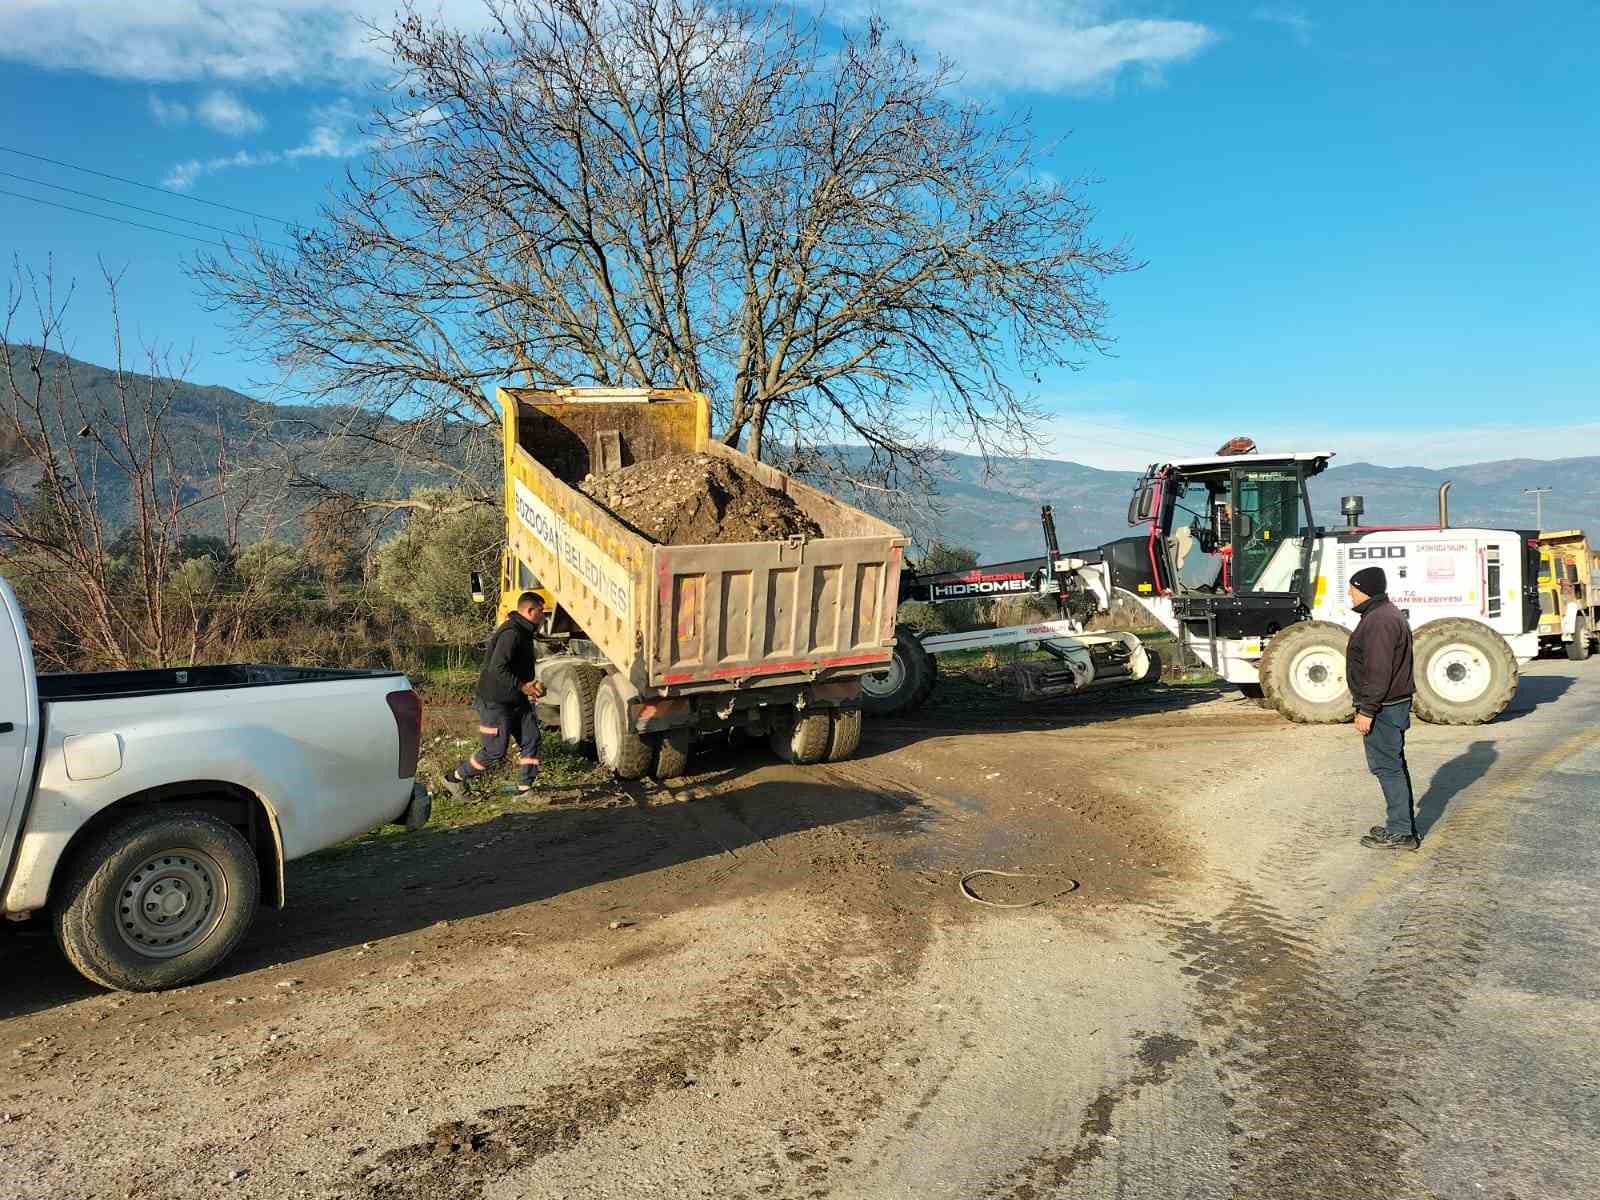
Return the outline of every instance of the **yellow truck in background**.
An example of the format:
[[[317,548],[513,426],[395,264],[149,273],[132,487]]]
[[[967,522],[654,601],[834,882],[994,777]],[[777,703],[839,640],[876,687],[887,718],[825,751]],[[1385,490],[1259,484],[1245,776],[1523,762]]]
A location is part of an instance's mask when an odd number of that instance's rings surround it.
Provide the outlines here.
[[[501,582],[503,604],[524,590],[541,590],[549,599],[549,633],[562,652],[540,654],[537,672],[565,742],[593,745],[601,762],[623,778],[682,775],[695,737],[737,730],[768,738],[780,758],[794,762],[838,761],[854,754],[861,733],[861,677],[890,670],[905,534],[711,438],[707,396],[682,389],[501,388],[507,545]],[[577,489],[586,476],[674,454],[712,454],[794,501],[823,531],[820,537],[718,545],[661,545],[643,536]]]
[[[1587,659],[1592,651],[1600,647],[1600,554],[1580,529],[1540,534],[1539,538],[1540,558],[1539,580],[1540,616],[1538,630],[1541,649],[1564,650],[1569,660],[1580,661]]]

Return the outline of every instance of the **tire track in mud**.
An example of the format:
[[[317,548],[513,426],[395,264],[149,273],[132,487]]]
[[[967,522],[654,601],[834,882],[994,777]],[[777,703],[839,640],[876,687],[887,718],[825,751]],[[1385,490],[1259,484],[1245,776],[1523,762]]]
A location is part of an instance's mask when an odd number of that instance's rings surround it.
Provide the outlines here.
[[[701,1075],[720,1061],[739,1055],[797,1024],[835,1030],[843,1025],[830,1015],[913,973],[924,946],[905,942],[886,947],[866,921],[818,931],[802,950],[790,946],[783,955],[722,993],[606,1054],[571,1077],[545,1085],[534,1100],[484,1109],[470,1119],[445,1122],[431,1129],[427,1139],[386,1151],[373,1166],[348,1179],[337,1195],[375,1200],[472,1200],[490,1183],[613,1126],[629,1112],[672,1092],[697,1086]],[[843,1144],[842,1129],[864,1122],[884,1100],[870,1088],[839,1088],[833,1143]],[[749,1187],[752,1175],[784,1176],[815,1168],[813,1150],[796,1146],[784,1160],[773,1156],[747,1161],[740,1183]],[[789,1048],[803,1069],[838,1067],[846,1057],[839,1036],[815,1036]],[[847,1084],[861,1084],[850,1071]]]
[[[1138,1100],[1143,1092],[1168,1082],[1176,1064],[1198,1048],[1198,1042],[1169,1033],[1155,1034],[1136,1033],[1135,1069],[1117,1083],[1103,1089],[1083,1107],[1074,1143],[1040,1154],[982,1192],[988,1200],[1034,1200],[1059,1193],[1068,1188],[1083,1169],[1104,1158],[1119,1106]]]

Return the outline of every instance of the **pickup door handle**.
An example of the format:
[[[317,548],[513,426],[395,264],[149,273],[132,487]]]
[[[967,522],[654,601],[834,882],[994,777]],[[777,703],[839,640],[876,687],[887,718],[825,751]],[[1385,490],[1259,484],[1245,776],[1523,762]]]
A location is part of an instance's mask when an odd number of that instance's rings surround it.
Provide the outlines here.
[[[13,722],[5,721],[0,723],[0,733],[8,733],[13,731],[15,727]]]

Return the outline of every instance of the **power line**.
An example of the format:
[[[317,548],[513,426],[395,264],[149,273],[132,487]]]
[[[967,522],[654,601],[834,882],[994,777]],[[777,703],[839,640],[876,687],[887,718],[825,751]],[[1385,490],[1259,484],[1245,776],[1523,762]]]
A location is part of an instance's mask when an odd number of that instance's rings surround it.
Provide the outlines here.
[[[212,207],[277,223],[287,228],[297,228],[298,224],[277,217],[198,197],[179,191],[150,184],[7,146],[0,145],[0,151],[6,152],[53,165],[82,172],[128,185],[176,197]]]
[[[0,195],[9,196],[60,209],[111,221],[128,226],[156,232],[226,249],[225,243],[212,239],[200,237],[125,219],[108,214],[100,213],[0,188]]]
[[[100,202],[110,204],[215,232],[242,237],[247,235],[238,230],[197,221],[159,210],[153,210],[92,193],[0,170],[0,176],[38,186],[43,186]],[[259,239],[269,245],[291,251],[295,248],[283,243]]]

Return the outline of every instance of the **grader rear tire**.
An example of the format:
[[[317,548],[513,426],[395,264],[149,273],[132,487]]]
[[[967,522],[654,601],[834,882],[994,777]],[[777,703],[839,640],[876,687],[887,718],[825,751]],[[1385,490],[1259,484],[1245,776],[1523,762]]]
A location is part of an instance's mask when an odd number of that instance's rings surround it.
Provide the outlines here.
[[[1342,626],[1322,621],[1304,621],[1289,626],[1271,637],[1259,663],[1260,683],[1266,703],[1288,719],[1298,723],[1342,723],[1353,719],[1354,705],[1345,676],[1345,653],[1350,634]]]
[[[1434,724],[1471,725],[1486,723],[1501,714],[1516,692],[1519,676],[1517,661],[1505,639],[1488,625],[1466,618],[1449,618],[1431,622],[1417,631],[1414,641],[1414,711],[1421,720]]]
[[[907,627],[901,626],[896,629],[896,642],[889,667],[885,671],[862,678],[861,706],[867,714],[877,717],[902,715],[921,706],[934,688],[937,678],[937,667],[934,658],[923,647],[915,632]]]

